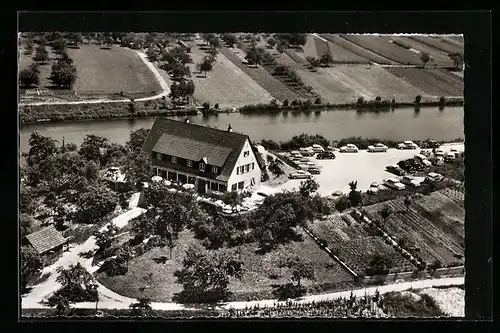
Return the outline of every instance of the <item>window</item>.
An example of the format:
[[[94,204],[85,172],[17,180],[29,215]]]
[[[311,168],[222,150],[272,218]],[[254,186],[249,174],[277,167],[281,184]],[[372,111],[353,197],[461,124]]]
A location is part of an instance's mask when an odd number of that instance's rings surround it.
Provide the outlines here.
[[[192,161],[191,160],[187,160],[186,163],[186,164],[188,167],[192,167]]]
[[[212,182],[211,183],[211,190],[213,191],[217,191],[218,189],[218,183]]]
[[[227,189],[226,185],[220,184],[219,185],[218,190],[221,192],[226,192],[227,190]]]
[[[171,162],[173,163],[177,163],[177,157],[173,156],[171,158]]]
[[[196,180],[196,178],[194,177],[188,177],[188,183],[191,184],[195,184]]]
[[[256,185],[255,184],[255,178],[252,178],[250,184],[252,186]]]
[[[248,157],[249,155],[249,151],[244,151],[244,157]]]
[[[248,165],[245,165],[245,172],[249,172],[250,168],[250,164],[246,164]]]
[[[153,174],[156,175],[158,175],[158,168],[153,168],[152,171],[153,169]]]
[[[214,166],[212,166],[212,171],[213,173],[217,173],[218,171],[218,167]]]
[[[206,165],[204,163],[200,163],[199,166],[199,170],[201,171],[205,171],[205,169]]]
[[[244,182],[242,181],[238,183],[238,189],[243,189],[244,187]]]
[[[232,187],[232,191],[236,191],[237,189],[237,184],[233,184]]]
[[[251,169],[254,170],[255,168],[255,164],[253,161],[251,164]]]
[[[156,159],[161,160],[162,158],[162,154],[160,153],[156,153]]]

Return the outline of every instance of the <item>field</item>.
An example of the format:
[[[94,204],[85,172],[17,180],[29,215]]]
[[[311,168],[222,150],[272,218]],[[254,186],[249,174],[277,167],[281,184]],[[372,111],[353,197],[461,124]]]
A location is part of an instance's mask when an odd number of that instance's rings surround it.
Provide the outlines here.
[[[447,72],[443,70],[435,69],[403,68],[399,67],[392,67],[385,70],[405,81],[409,84],[421,90],[427,94],[434,96],[463,96],[464,86],[463,79]]]
[[[152,95],[161,91],[161,87],[154,75],[139,57],[135,51],[125,48],[114,46],[110,49],[102,49],[95,45],[88,45],[84,44],[78,49],[68,48],[68,54],[73,59],[77,72],[77,79],[73,91],[57,91],[51,90],[47,92],[48,95],[55,94],[59,94],[74,95],[74,91],[86,98],[101,97],[122,92],[128,94],[132,94],[136,97],[140,97]],[[48,78],[50,76],[51,66],[57,56],[50,52],[51,59],[47,64],[40,67],[40,84],[39,88],[44,92],[52,86]],[[33,62],[30,57],[21,52],[20,66],[21,70]]]
[[[194,62],[191,66],[192,78],[195,84],[195,98],[199,104],[208,101],[212,107],[215,103],[219,103],[220,108],[237,107],[250,104],[269,103],[273,98],[270,93],[263,88],[234,64],[225,56],[219,53],[215,64],[212,71],[207,73],[207,77],[203,74],[198,73],[195,68],[196,64],[200,62],[204,55],[203,50],[196,46],[191,49],[191,56]]]
[[[359,275],[363,276],[369,267],[371,258],[375,255],[379,255],[394,259],[393,267],[390,269],[390,273],[409,271],[414,269],[411,263],[400,254],[391,246],[385,243],[382,237],[374,235],[366,226],[359,223],[346,213],[342,215],[334,215],[323,221],[315,221],[308,226],[313,234],[320,238],[326,240],[329,248],[349,267]]]
[[[404,48],[411,49],[419,52],[420,53],[425,53],[429,54],[430,58],[429,62],[425,65],[428,67],[436,66],[443,67],[449,67],[453,66],[453,63],[449,57],[447,53],[441,51],[427,45],[423,44],[404,36],[384,36],[383,38],[392,41],[394,44]]]
[[[264,255],[255,253],[258,248],[255,244],[247,244],[241,247],[241,257],[244,262],[245,268],[242,281],[234,280],[230,282],[229,290],[235,294],[231,296],[235,300],[251,300],[261,298],[274,298],[272,285],[291,282],[287,272],[280,272],[276,267],[276,262],[286,253],[294,253],[310,259],[314,265],[317,281],[313,282],[303,281],[303,285],[308,288],[310,292],[318,292],[323,290],[348,289],[354,283],[351,275],[332,259],[306,234],[303,232],[304,242],[292,242]],[[184,231],[180,234],[178,246],[174,248],[172,260],[168,260],[164,263],[156,263],[153,259],[169,255],[169,249],[155,248],[141,256],[135,258],[130,261],[128,272],[122,276],[109,277],[104,273],[97,273],[98,280],[104,285],[121,295],[132,297],[140,297],[141,293],[138,289],[145,286],[145,276],[152,273],[152,282],[150,288],[146,288],[143,295],[157,301],[170,302],[175,293],[182,291],[182,286],[176,283],[174,272],[182,267],[182,262],[185,251],[190,243],[197,241],[191,232]],[[272,274],[277,274],[274,280]]]
[[[372,62],[375,63],[389,65],[395,65],[399,64],[396,61],[389,59],[371,51],[364,48],[341,37],[337,35],[331,34],[321,34],[320,36],[324,38],[332,43],[345,49],[353,53],[362,58],[367,59]]]
[[[370,219],[382,220],[378,212],[387,204],[394,212],[383,222],[383,228],[397,241],[404,239],[408,243],[404,247],[413,254],[420,257],[429,264],[437,260],[444,266],[455,266],[463,264],[463,235],[460,231],[463,226],[464,215],[457,214],[457,204],[442,194],[434,193],[430,196],[422,196],[411,205],[411,209],[407,211],[402,198],[364,207],[368,213]]]
[[[292,91],[285,85],[276,78],[271,75],[268,71],[260,66],[256,68],[257,67],[250,66],[244,63],[244,54],[237,55],[227,48],[223,47],[220,50],[221,53],[242,71],[256,82],[267,91],[275,98],[280,101],[287,99],[290,101],[300,99],[299,95]]]
[[[448,53],[459,53],[463,54],[464,50],[463,47],[449,43],[445,43],[439,38],[427,36],[410,36],[409,38],[430,46],[438,50]]]
[[[391,43],[387,39],[376,36],[366,35],[340,35],[340,37],[369,50],[383,57],[404,65],[420,65],[422,62],[417,54],[406,49]]]

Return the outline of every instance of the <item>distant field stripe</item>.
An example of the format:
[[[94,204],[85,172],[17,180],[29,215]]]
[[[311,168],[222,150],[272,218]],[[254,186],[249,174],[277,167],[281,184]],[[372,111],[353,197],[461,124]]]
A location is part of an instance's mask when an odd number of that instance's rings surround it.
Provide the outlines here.
[[[368,50],[360,46],[338,36],[339,35],[327,34],[321,34],[320,36],[326,39],[335,44],[340,46],[357,55],[361,57],[369,60],[375,63],[390,65],[395,65],[399,64],[395,61],[388,59]]]
[[[455,47],[462,52],[463,52],[464,47],[464,43],[463,42],[459,42],[447,36],[442,36],[441,39],[442,42],[451,46],[451,47]]]
[[[368,64],[370,61],[366,58],[360,56],[350,51],[343,47],[338,45],[331,42],[326,39],[319,36],[310,36],[315,39],[315,43],[317,50],[317,54],[321,55],[327,52],[331,55],[334,62],[338,64]]]
[[[429,65],[436,65],[444,67],[448,67],[453,65],[453,64],[447,53],[440,51],[429,46],[424,44],[422,44],[407,37],[389,37],[393,42],[395,44],[409,49],[413,49],[419,52],[423,52],[429,54],[431,58]]]
[[[319,57],[316,46],[316,42],[315,42],[317,38],[309,34],[307,35],[306,44],[303,46],[304,54],[306,57],[308,56],[316,58],[320,58]]]
[[[459,52],[463,54],[463,49],[458,48],[442,42],[439,39],[428,36],[409,36],[409,38],[419,42],[430,46],[440,51],[448,53]]]

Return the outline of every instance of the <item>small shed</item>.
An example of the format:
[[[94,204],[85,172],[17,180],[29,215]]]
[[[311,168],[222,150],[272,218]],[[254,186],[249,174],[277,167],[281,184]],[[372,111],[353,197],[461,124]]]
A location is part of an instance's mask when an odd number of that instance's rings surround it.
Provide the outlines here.
[[[27,245],[31,245],[40,255],[49,256],[53,256],[62,254],[65,245],[69,248],[69,238],[65,238],[53,225],[51,225],[33,233],[26,235],[23,241],[23,243]]]

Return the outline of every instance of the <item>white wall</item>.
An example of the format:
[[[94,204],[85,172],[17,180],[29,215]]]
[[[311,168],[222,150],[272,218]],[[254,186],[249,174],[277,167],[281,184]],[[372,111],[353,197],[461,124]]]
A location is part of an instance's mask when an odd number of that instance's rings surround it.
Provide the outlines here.
[[[232,191],[231,190],[232,185],[239,182],[244,181],[244,188],[249,187],[251,178],[255,178],[255,188],[259,187],[261,182],[261,175],[262,173],[258,165],[257,159],[253,152],[252,148],[248,139],[247,139],[242,150],[241,149],[240,155],[236,164],[228,181],[228,191]],[[237,174],[238,167],[248,164],[251,164],[252,162],[255,163],[255,169],[248,172],[241,174]],[[244,157],[244,152],[249,150],[249,155],[246,157]]]

